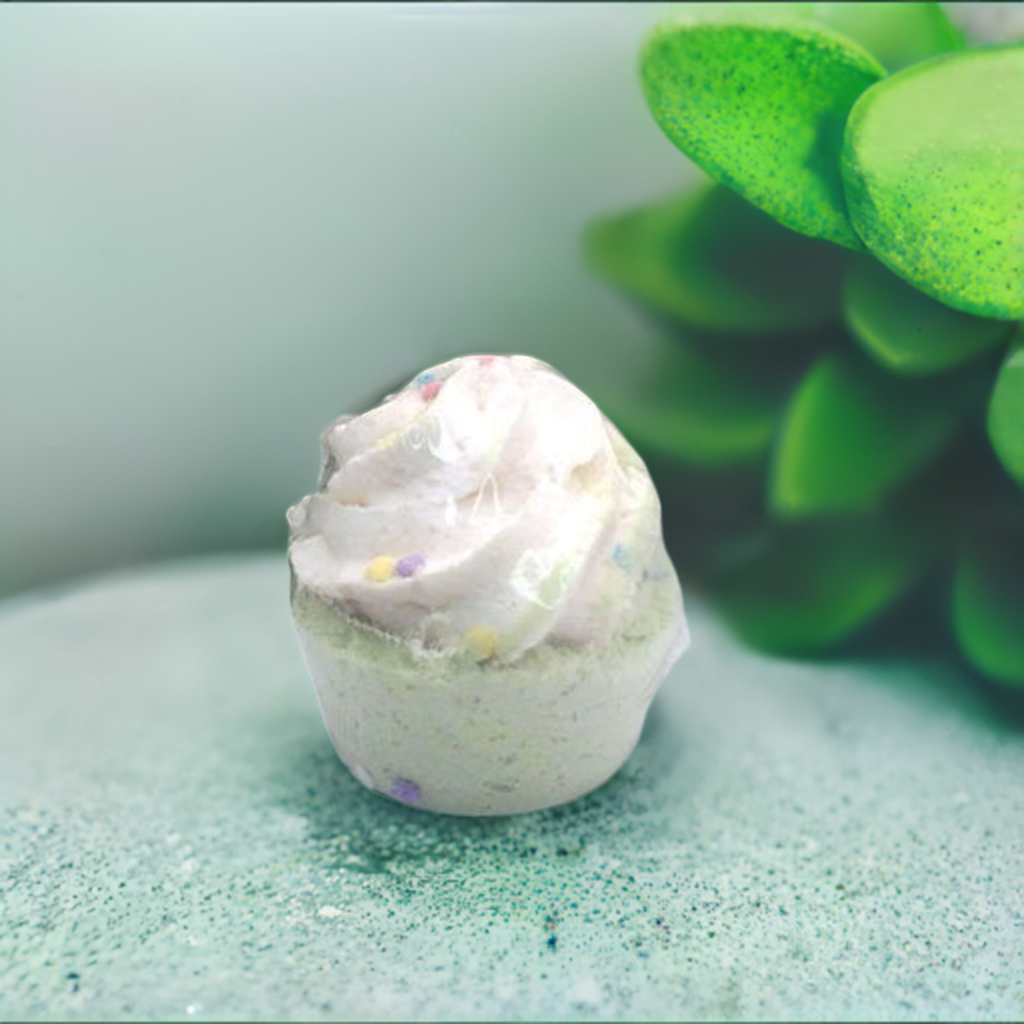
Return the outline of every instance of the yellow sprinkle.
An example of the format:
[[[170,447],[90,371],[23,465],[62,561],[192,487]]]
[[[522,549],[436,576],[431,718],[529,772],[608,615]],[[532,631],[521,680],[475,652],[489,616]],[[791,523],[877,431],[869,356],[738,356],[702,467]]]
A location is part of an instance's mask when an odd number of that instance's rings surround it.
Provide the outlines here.
[[[495,654],[498,638],[495,631],[483,626],[475,626],[467,630],[463,639],[464,645],[476,656],[479,661],[489,660]]]
[[[367,580],[376,583],[384,582],[393,578],[396,559],[390,556],[384,555],[376,557],[368,563],[364,575]]]
[[[392,446],[398,440],[401,435],[401,430],[396,430],[380,437],[376,443],[376,449],[381,450],[386,449]]]

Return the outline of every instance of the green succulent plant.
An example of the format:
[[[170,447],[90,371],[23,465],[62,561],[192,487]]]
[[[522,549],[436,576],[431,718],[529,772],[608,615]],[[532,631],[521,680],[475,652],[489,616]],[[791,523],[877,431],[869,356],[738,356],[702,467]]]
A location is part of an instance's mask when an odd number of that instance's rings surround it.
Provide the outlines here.
[[[996,683],[1024,689],[1024,336],[1018,323],[1024,308],[1024,44],[968,46],[937,3],[810,4],[681,4],[647,36],[639,64],[647,106],[666,136],[712,179],[699,188],[588,224],[583,249],[592,270],[640,306],[664,329],[664,344],[646,365],[594,396],[652,466],[666,507],[666,529],[685,570],[708,589],[738,633],[757,647],[790,655],[819,655],[915,603],[935,607],[966,660]]]

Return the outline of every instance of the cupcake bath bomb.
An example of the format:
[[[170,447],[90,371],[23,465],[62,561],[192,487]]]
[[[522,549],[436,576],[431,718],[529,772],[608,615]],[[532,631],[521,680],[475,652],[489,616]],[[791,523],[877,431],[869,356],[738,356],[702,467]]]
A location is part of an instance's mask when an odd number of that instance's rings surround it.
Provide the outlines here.
[[[339,418],[322,436],[323,460],[318,489],[289,510],[292,611],[326,725],[338,755],[361,784],[419,809],[466,815],[497,815],[530,811],[570,801],[596,788],[616,772],[632,752],[658,684],[689,642],[679,583],[663,544],[658,496],[642,460],[588,397],[552,368],[530,356],[466,356],[429,369],[368,413]]]

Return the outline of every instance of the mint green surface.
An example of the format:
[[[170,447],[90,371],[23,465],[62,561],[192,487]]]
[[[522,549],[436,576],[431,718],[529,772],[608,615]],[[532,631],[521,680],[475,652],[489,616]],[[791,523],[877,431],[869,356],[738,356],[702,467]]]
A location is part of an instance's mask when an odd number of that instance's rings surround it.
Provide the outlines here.
[[[903,662],[808,666],[742,651],[698,601],[690,601],[693,648],[664,682],[637,751],[624,770],[597,793],[564,808],[515,818],[475,821],[420,813],[362,790],[339,763],[324,732],[290,622],[283,557],[182,563],[3,606],[0,612],[0,1017],[7,1019],[893,1019],[1019,1019],[1024,1013],[1024,824],[1024,734],[999,718],[949,665]]]
[[[724,613],[739,636],[760,649],[788,655],[805,655],[823,651],[858,631],[886,609],[918,579],[937,553],[936,536],[927,523],[871,517],[862,519],[842,519],[776,528],[766,533],[748,557],[716,581],[715,594]]]
[[[909,285],[872,257],[860,257],[850,262],[843,289],[843,312],[846,326],[871,358],[891,372],[908,376],[926,375],[948,369],[1004,342],[1013,330],[1013,323],[971,316],[940,303]]]
[[[967,658],[990,677],[1008,685],[1024,688],[1024,519],[1015,525],[1005,524],[973,538],[965,544],[958,560],[953,595],[954,626],[960,646]]]
[[[815,327],[837,321],[844,254],[834,246],[790,231],[725,187],[712,184],[642,208],[591,222],[584,237],[584,253],[593,272],[654,310],[697,327],[716,331],[764,334]]]
[[[1018,331],[1018,336],[1010,350],[1000,370],[993,389],[987,413],[987,428],[992,445],[1005,468],[1018,483],[1024,486],[1024,333]]]
[[[846,37],[800,20],[741,23],[688,21],[684,16],[657,27],[648,38],[641,55],[641,81],[650,111],[670,140],[713,178],[730,187],[788,227],[815,238],[824,238],[855,250],[863,248],[847,217],[838,157],[847,115],[859,95],[886,73],[868,53]]]
[[[979,316],[1008,319],[1024,315],[1024,137],[1024,45],[985,47],[939,56],[889,77],[864,93],[851,111],[842,148],[842,172],[850,218],[868,249],[898,275],[941,302]]]
[[[894,377],[855,352],[823,355],[798,386],[789,403],[774,449],[770,486],[770,507],[781,516],[795,518],[825,513],[864,511],[875,507],[896,485],[928,465],[942,450],[955,431],[965,409],[983,393],[986,366],[973,367],[960,374],[938,379],[911,380]]]

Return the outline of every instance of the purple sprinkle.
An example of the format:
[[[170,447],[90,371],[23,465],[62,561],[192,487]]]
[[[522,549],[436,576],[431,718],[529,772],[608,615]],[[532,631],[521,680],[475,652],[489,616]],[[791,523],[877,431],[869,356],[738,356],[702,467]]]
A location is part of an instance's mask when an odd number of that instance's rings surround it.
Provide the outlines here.
[[[419,786],[414,781],[403,778],[398,778],[392,783],[390,791],[392,796],[405,803],[412,804],[420,803],[421,795],[421,791]]]
[[[425,557],[420,554],[406,555],[399,559],[395,566],[395,570],[398,576],[405,578],[410,577],[425,565]]]

